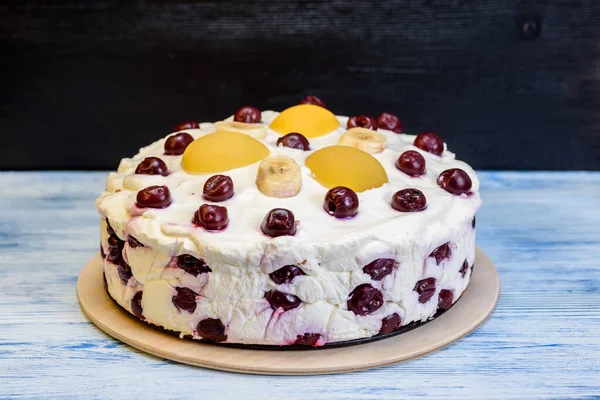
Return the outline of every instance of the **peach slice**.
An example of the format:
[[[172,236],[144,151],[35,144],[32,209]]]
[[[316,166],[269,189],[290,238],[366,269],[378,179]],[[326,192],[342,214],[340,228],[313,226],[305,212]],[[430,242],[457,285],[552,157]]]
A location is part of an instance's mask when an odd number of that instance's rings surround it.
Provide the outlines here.
[[[339,128],[340,124],[335,115],[325,108],[311,104],[301,104],[289,108],[281,112],[271,123],[270,128],[282,135],[292,132],[297,132],[308,138],[313,138],[325,135],[334,131]]]
[[[370,189],[377,188],[388,182],[388,177],[384,168],[379,161],[370,154],[356,148],[345,146],[336,145],[323,148],[315,152],[306,158],[305,165],[310,169],[315,180],[325,187],[330,188],[337,186],[345,186],[357,192],[362,192]]]
[[[250,165],[260,161],[269,155],[270,151],[264,144],[250,136],[239,132],[223,131],[219,131],[198,138],[187,147],[182,158],[182,167],[187,173],[194,174],[204,174],[222,172]]]

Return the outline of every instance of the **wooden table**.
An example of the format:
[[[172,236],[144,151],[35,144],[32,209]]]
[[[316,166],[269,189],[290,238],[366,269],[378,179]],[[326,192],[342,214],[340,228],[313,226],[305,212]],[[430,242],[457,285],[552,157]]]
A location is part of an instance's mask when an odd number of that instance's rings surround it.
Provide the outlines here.
[[[98,248],[99,228],[93,201],[103,188],[106,173],[74,172],[17,173],[1,172],[0,177],[0,398],[42,397],[49,398],[115,398],[298,399],[395,399],[423,394],[430,398],[555,398],[600,396],[600,173],[532,172],[480,172],[484,205],[477,218],[478,245],[495,262],[501,277],[501,296],[495,312],[479,330],[445,349],[401,364],[368,371],[340,375],[299,377],[254,376],[214,371],[187,366],[146,355],[105,335],[85,318],[78,304],[75,290],[78,273]]]

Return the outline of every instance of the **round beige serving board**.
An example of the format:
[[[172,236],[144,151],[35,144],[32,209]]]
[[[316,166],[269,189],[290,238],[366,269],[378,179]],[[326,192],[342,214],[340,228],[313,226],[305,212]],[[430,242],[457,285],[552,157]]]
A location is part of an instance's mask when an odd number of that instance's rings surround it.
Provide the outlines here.
[[[432,321],[408,332],[374,342],[344,347],[313,350],[256,350],[225,347],[179,338],[161,331],[133,318],[114,303],[103,288],[102,261],[98,255],[92,258],[80,274],[77,287],[80,304],[87,317],[101,329],[110,335],[132,346],[154,355],[192,365],[222,370],[246,373],[288,375],[304,375],[338,373],[361,370],[392,364],[431,352],[463,337],[478,327],[492,312],[499,296],[499,279],[495,268],[491,261],[484,253],[477,249],[474,271],[468,289],[452,308]]]

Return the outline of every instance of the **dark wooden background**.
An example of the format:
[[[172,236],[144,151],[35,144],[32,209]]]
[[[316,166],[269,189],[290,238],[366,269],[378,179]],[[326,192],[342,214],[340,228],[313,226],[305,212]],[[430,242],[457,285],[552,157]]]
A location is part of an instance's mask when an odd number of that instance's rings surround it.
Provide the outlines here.
[[[223,118],[245,103],[264,109],[281,109],[297,103],[306,93],[321,96],[334,112],[348,115],[386,111],[399,114],[407,131],[433,130],[443,136],[457,155],[479,169],[600,169],[600,1],[586,0],[511,1],[507,0],[473,1],[272,1],[257,2],[213,1],[130,2],[110,1],[80,2],[20,1],[0,4],[0,133],[0,169],[114,169],[120,158],[134,154],[138,148],[168,133],[172,125],[184,119],[213,120]]]

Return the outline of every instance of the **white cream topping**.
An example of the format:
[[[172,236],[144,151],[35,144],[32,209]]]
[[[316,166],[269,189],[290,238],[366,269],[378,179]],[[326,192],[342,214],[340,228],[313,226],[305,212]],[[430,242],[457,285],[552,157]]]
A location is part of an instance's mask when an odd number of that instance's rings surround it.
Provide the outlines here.
[[[322,334],[319,344],[374,335],[380,330],[382,318],[393,313],[400,314],[404,325],[412,321],[424,321],[436,312],[439,289],[452,289],[456,300],[468,284],[469,272],[464,279],[458,272],[466,258],[471,266],[474,260],[474,234],[470,222],[481,203],[478,191],[479,183],[473,170],[447,150],[439,157],[412,146],[415,136],[378,130],[387,137],[387,149],[374,155],[385,168],[389,178],[388,184],[358,194],[360,204],[358,216],[342,221],[329,215],[321,208],[327,189],[314,180],[304,161],[314,150],[337,143],[339,136],[345,132],[347,117],[339,117],[340,128],[330,134],[310,140],[311,152],[275,146],[280,135],[269,129],[264,142],[274,155],[283,155],[294,158],[302,168],[303,184],[298,196],[283,199],[267,197],[259,192],[255,184],[258,163],[223,173],[232,177],[235,188],[234,198],[217,204],[227,207],[230,221],[226,230],[211,233],[195,226],[190,221],[200,205],[210,203],[202,198],[203,185],[211,175],[190,175],[181,169],[181,156],[164,156],[164,138],[144,148],[132,159],[123,159],[117,173],[110,173],[105,191],[96,202],[100,214],[108,219],[117,235],[125,241],[130,234],[147,247],[132,248],[126,244],[124,253],[134,276],[124,288],[114,265],[106,261],[105,270],[111,296],[129,311],[131,299],[137,290],[143,290],[144,317],[150,322],[184,333],[192,333],[199,321],[205,318],[220,318],[227,327],[228,342],[289,344],[300,334],[309,332]],[[358,316],[347,310],[346,301],[351,290],[362,283],[369,283],[383,292],[385,305],[370,315]],[[296,235],[271,238],[261,232],[260,225],[266,213],[273,208],[289,208],[299,222]],[[439,188],[436,180],[441,171],[457,167],[467,172],[473,182],[472,195],[455,196]],[[168,185],[174,202],[168,208],[139,210],[134,204],[137,191],[152,185]],[[421,212],[409,213],[398,212],[389,205],[394,192],[407,187],[419,188],[427,197],[427,209]],[[396,169],[395,160],[406,150],[416,150],[426,159],[426,175],[413,178]],[[264,298],[264,292],[275,289],[298,296],[303,302],[299,308],[285,312],[273,311]],[[189,254],[205,260],[213,271],[195,277],[176,267],[173,256]],[[376,258],[393,258],[400,266],[381,281],[374,281],[361,269]],[[170,298],[178,286],[190,288],[199,294],[195,313],[177,310]],[[137,165],[147,156],[159,157],[167,164],[171,173],[166,177],[133,174]],[[307,275],[296,277],[291,284],[275,285],[268,274],[288,264],[298,264]],[[437,278],[436,293],[428,303],[420,304],[414,288],[416,281],[428,277]],[[451,242],[453,257],[438,266],[433,258],[427,257],[435,248],[446,242]],[[215,131],[214,124],[206,123],[199,129],[185,130],[196,138]],[[279,113],[264,111],[262,119],[266,127]],[[102,244],[107,251],[106,225],[102,223]]]

